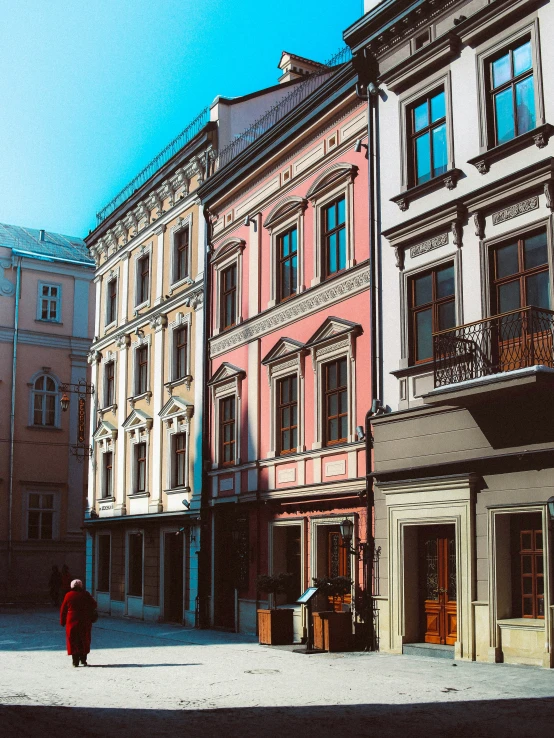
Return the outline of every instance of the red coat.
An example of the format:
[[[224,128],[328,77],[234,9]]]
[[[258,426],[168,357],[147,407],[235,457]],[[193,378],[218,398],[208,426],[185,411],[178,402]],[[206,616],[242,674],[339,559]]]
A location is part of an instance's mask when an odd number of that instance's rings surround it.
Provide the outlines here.
[[[65,595],[60,612],[60,624],[66,628],[66,643],[68,655],[87,655],[90,651],[92,625],[91,618],[93,611],[97,606],[96,600],[87,592],[80,590],[71,590]]]

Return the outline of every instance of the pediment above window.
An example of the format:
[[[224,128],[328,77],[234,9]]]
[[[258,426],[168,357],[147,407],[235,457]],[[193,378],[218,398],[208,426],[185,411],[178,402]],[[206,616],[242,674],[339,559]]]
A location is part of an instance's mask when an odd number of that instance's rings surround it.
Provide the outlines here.
[[[178,396],[172,396],[161,409],[159,415],[163,422],[169,423],[174,420],[181,422],[188,420],[194,415],[194,406]]]
[[[96,430],[93,435],[93,439],[97,442],[102,442],[106,440],[114,440],[117,438],[118,432],[117,428],[113,425],[107,421],[102,420],[99,424]]]
[[[144,430],[148,431],[152,428],[153,422],[153,418],[135,407],[124,422],[122,428],[127,432],[132,432],[136,430]]]
[[[360,324],[340,318],[329,316],[320,327],[313,335],[307,343],[305,347],[311,348],[323,343],[340,338],[349,334],[356,335],[362,332],[362,328]]]
[[[285,337],[284,337],[279,340],[270,351],[262,360],[262,365],[268,365],[301,352],[304,348],[304,344],[295,340]]]
[[[245,371],[227,362],[223,362],[223,363],[208,382],[208,386],[211,386],[231,380],[238,379],[243,379],[246,375]]]
[[[357,176],[358,166],[345,162],[340,162],[334,164],[325,170],[313,183],[309,189],[306,196],[310,200],[314,199],[331,187],[342,181],[352,180]]]
[[[293,213],[305,210],[308,203],[307,199],[297,196],[290,196],[280,201],[270,212],[263,225],[266,228],[270,228],[280,222]]]
[[[242,239],[234,237],[224,240],[218,247],[217,247],[212,255],[211,260],[212,264],[216,263],[224,258],[225,258],[241,251],[245,248],[246,242]]]

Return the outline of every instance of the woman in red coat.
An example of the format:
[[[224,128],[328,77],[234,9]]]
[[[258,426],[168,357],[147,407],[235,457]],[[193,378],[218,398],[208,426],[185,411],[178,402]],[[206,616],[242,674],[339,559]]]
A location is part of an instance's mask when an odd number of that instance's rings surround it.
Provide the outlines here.
[[[60,615],[60,624],[66,628],[66,644],[68,654],[72,656],[73,666],[77,667],[80,662],[83,666],[87,666],[87,655],[90,651],[92,620],[93,613],[97,606],[96,600],[87,592],[83,590],[83,585],[81,580],[76,579],[71,582],[71,589],[65,596],[61,606]]]

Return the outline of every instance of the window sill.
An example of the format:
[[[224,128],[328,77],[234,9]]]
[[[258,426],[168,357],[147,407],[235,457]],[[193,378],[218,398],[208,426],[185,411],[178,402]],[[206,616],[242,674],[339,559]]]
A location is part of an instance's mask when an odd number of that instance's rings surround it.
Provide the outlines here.
[[[194,285],[194,282],[190,276],[188,276],[178,281],[174,282],[170,285],[169,292],[170,296],[174,292],[182,287]]]
[[[104,326],[104,331],[107,332],[117,327],[117,319]]]
[[[61,428],[56,426],[36,425],[28,425],[27,428],[28,430],[41,431],[48,431],[61,432],[64,430]]]
[[[41,324],[49,324],[59,326],[63,326],[63,322],[57,320],[41,319],[35,319],[35,322]]]
[[[97,499],[97,504],[110,503],[115,502],[115,497],[113,496],[105,496],[107,497],[102,497]]]
[[[402,212],[407,211],[411,202],[443,187],[449,190],[453,190],[457,185],[458,181],[464,174],[462,170],[454,168],[448,170],[444,173],[435,177],[424,183],[409,188],[401,194],[391,198],[391,202],[396,203]]]
[[[140,394],[129,397],[128,400],[133,408],[135,403],[141,400],[146,399],[147,403],[149,404],[152,396],[152,392],[151,391],[147,391]]]
[[[164,490],[165,494],[169,495],[176,494],[186,494],[190,493],[191,489],[189,486],[181,486],[179,487],[175,487],[170,489]]]
[[[134,312],[135,316],[143,309],[151,307],[150,306],[150,299],[139,304],[134,306]]]
[[[538,631],[545,630],[545,619],[521,618],[513,618],[509,619],[497,620],[497,624],[500,629],[523,630],[529,630]]]
[[[431,360],[430,361],[417,364],[413,364],[390,372],[391,375],[398,379],[422,373],[428,373],[434,371],[435,365],[435,361]]]
[[[135,492],[127,494],[129,495],[126,496],[131,499],[135,499],[146,498],[150,497],[150,493],[148,492]]]
[[[554,127],[549,124],[544,124],[528,132],[514,138],[504,143],[489,149],[478,156],[467,161],[472,165],[482,174],[487,174],[490,170],[491,164],[509,155],[534,144],[540,149],[546,147],[550,138],[554,132]]]
[[[183,377],[166,383],[164,385],[169,392],[174,388],[184,384],[187,390],[190,390],[191,383],[193,379],[192,375],[187,375]]]
[[[102,418],[105,414],[106,414],[110,412],[115,414],[117,410],[117,405],[118,404],[114,403],[112,404],[107,406],[99,409],[98,411]]]

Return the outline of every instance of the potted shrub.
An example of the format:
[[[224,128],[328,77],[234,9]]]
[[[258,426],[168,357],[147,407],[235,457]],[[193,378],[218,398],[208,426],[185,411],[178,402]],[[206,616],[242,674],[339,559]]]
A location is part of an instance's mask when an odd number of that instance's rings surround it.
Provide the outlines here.
[[[292,574],[282,573],[274,575],[260,575],[257,579],[257,590],[272,596],[270,609],[257,609],[259,643],[266,645],[284,645],[293,643],[293,616],[294,610],[290,608],[276,608],[276,595],[287,590]]]
[[[313,613],[314,649],[329,651],[340,651],[349,650],[352,646],[352,613],[343,611],[327,610]],[[318,578],[314,580],[315,586],[319,587],[319,591],[331,602],[335,605],[338,599],[341,605],[344,601],[345,595],[351,592],[352,582],[350,578],[342,576]]]

